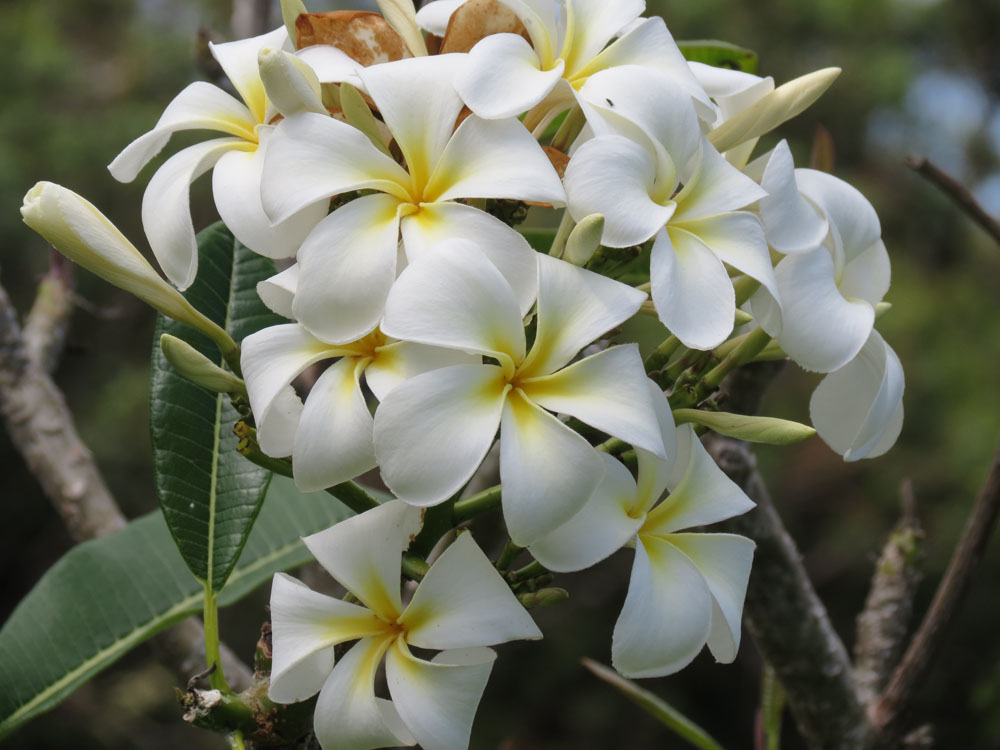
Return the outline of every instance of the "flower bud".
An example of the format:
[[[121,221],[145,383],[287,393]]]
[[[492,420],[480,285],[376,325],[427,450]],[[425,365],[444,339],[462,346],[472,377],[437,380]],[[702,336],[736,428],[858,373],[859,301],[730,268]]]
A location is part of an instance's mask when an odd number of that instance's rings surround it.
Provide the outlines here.
[[[312,68],[294,55],[279,49],[261,49],[258,54],[258,64],[260,77],[268,97],[277,110],[286,117],[302,112],[328,113],[323,104],[319,80]]]
[[[169,334],[162,334],[160,340],[160,347],[167,360],[180,375],[194,383],[215,392],[226,393],[246,393],[245,385],[243,381],[214,363],[183,340]]]
[[[38,182],[25,196],[21,211],[24,222],[66,257],[112,284],[131,293],[168,317],[200,330],[213,340],[228,359],[238,348],[226,332],[195,309],[178,291],[162,278],[139,252],[105,216],[89,202],[71,190],[49,182]]]
[[[563,259],[578,266],[584,266],[591,258],[599,247],[604,230],[605,220],[603,214],[592,214],[583,218],[573,229],[568,237],[563,255]]]

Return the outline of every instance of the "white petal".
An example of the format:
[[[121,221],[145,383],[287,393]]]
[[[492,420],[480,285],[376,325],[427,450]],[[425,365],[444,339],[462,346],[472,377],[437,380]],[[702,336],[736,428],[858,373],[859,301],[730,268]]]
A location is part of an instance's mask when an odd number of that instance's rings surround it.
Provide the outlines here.
[[[553,62],[562,49],[566,31],[565,2],[553,2],[549,0],[501,0],[501,2],[517,15],[527,30],[533,47],[543,62]]]
[[[889,289],[891,274],[889,257],[883,242],[879,239],[872,246],[856,255],[845,264],[838,286],[844,297],[867,300],[873,307],[880,302]]]
[[[259,36],[220,44],[209,43],[209,49],[258,121],[263,123],[267,107],[267,98],[259,75],[258,58],[259,52],[263,49],[281,49],[288,46],[288,35],[285,27],[281,26],[273,31]]]
[[[565,523],[532,544],[529,549],[533,557],[548,569],[558,572],[571,572],[585,569],[606,558],[625,545],[636,533],[642,524],[645,516],[632,517],[628,514],[636,501],[636,484],[629,471],[617,460],[606,454],[600,454],[605,466],[604,478],[584,507]]]
[[[479,117],[497,119],[516,116],[540,103],[562,78],[564,65],[561,60],[551,69],[543,71],[537,54],[520,35],[504,33],[489,35],[475,45],[469,53],[462,69],[455,78],[455,86],[465,103]]]
[[[606,433],[659,456],[666,457],[660,427],[657,421],[644,367],[636,343],[609,348],[583,359],[551,375],[523,382],[522,387],[526,396],[539,405],[551,411],[572,416]]]
[[[506,400],[501,425],[500,468],[504,517],[511,539],[520,546],[528,546],[569,520],[587,501],[602,478],[604,467],[595,450],[579,435],[557,419],[526,399],[519,391],[513,391]]]
[[[559,177],[545,153],[524,126],[515,119],[485,120],[473,115],[465,119],[448,142],[424,192],[424,202],[452,200],[459,198],[505,198],[561,205],[565,203],[565,194]]]
[[[676,197],[678,207],[673,221],[686,221],[703,218],[743,208],[766,197],[767,193],[750,178],[731,165],[707,140],[703,140],[700,160],[691,180]]]
[[[829,228],[825,217],[818,213],[813,204],[803,198],[799,192],[795,176],[794,162],[786,140],[782,140],[772,152],[764,170],[761,187],[770,194],[760,200],[759,209],[767,234],[768,243],[777,251],[786,254],[807,252],[818,247],[826,236]]]
[[[398,199],[384,194],[373,194],[356,199],[339,208],[319,223],[306,239],[299,252],[300,279],[293,303],[294,316],[316,336],[329,341],[343,343],[359,339],[374,329],[381,319],[386,298],[395,279],[399,230]]]
[[[614,630],[612,645],[612,663],[616,670],[628,677],[655,677],[674,673],[690,663],[705,644],[710,632],[712,599],[705,580],[687,556],[670,543],[654,537],[648,539],[640,535],[625,603]]]
[[[276,573],[273,579],[270,603],[272,631],[272,660],[268,696],[278,703],[290,703],[307,699],[320,690],[334,665],[333,645],[380,632],[385,626],[370,610],[313,591],[297,580],[283,573]]]
[[[323,567],[366,606],[388,622],[393,622],[402,612],[400,592],[400,555],[410,545],[411,539],[421,528],[421,512],[399,501],[391,501],[347,519],[323,531],[303,538],[305,545]]]
[[[321,83],[338,83],[347,82],[359,89],[364,89],[360,77],[360,72],[364,66],[336,47],[328,44],[318,44],[301,49],[296,53],[300,60],[304,61],[313,69]]]
[[[824,246],[807,254],[788,256],[779,263],[775,270],[783,307],[782,324],[778,341],[784,351],[803,368],[813,371],[828,372],[839,369],[856,356],[868,338],[874,322],[874,308],[865,300],[846,300],[835,284],[833,260]]]
[[[633,316],[647,297],[644,293],[626,285],[546,255],[538,254],[539,289],[537,311],[537,333],[532,349],[521,371],[522,377],[535,377],[552,373],[565,365],[584,347]]]
[[[255,252],[271,258],[293,257],[304,239],[318,222],[327,214],[329,203],[326,197],[306,207],[274,226],[264,211],[260,198],[261,180],[267,143],[270,131],[261,127],[261,143],[255,151],[231,151],[220,159],[213,172],[213,193],[216,206],[223,221],[241,243]]]
[[[699,83],[718,105],[718,119],[708,122],[712,125],[717,125],[749,107],[775,88],[773,79],[769,77],[764,78],[740,71],[690,61],[689,67]]]
[[[539,639],[542,635],[530,616],[516,598],[509,587],[468,533],[462,533],[434,563],[419,585],[399,622],[407,631],[407,641],[417,647],[432,649],[451,649],[494,645],[518,639]]]
[[[397,163],[377,149],[361,131],[334,118],[312,113],[304,113],[283,120],[276,128],[268,145],[263,172],[261,193],[263,207],[272,220],[279,222],[317,201],[345,192],[362,189],[373,189],[392,194],[403,200],[408,200],[409,176]]]
[[[287,422],[281,417],[288,412],[289,406],[282,397],[291,382],[311,364],[336,355],[328,345],[318,340],[297,324],[284,324],[266,328],[245,338],[242,343],[241,364],[252,410],[257,423],[258,437],[264,450],[271,455],[268,435],[272,428],[272,418],[276,416],[280,433],[280,425]]]
[[[268,99],[278,114],[287,117],[306,111],[329,114],[323,103],[320,83],[314,70],[296,55],[278,49],[261,49],[258,58],[259,74]]]
[[[655,155],[640,145],[618,135],[606,135],[587,141],[575,152],[566,169],[565,182],[569,209],[573,217],[578,221],[591,214],[602,214],[605,218],[605,227],[601,242],[610,247],[625,247],[645,242],[664,226],[674,213],[676,206],[670,199],[660,204],[651,197],[657,189],[657,163]]]
[[[523,324],[514,292],[496,267],[472,243],[462,240],[452,240],[437,246],[433,252],[418,258],[401,273],[387,299],[382,330],[395,338],[520,361],[524,356],[525,344]]]
[[[120,182],[132,182],[143,167],[161,151],[173,133],[183,130],[204,129],[219,131],[248,140],[255,140],[254,130],[256,122],[246,106],[218,87],[204,82],[194,82],[180,92],[165,109],[155,127],[128,145],[108,167],[113,177]]]
[[[897,356],[876,331],[872,331],[871,335],[857,356],[844,367],[826,376],[813,393],[810,403],[811,420],[822,438],[833,449],[850,460],[879,456],[893,445],[901,427],[902,401],[904,386],[903,370]]]
[[[257,293],[263,303],[275,313],[289,319],[295,319],[292,310],[292,303],[299,279],[300,269],[297,263],[293,263],[288,268],[269,278],[259,282],[256,287]]]
[[[257,439],[262,451],[267,455],[275,457],[289,457],[293,451],[294,441],[304,404],[291,385],[286,385],[273,398],[267,410],[266,429],[258,423]]]
[[[381,636],[363,639],[353,646],[337,664],[321,690],[314,715],[314,731],[323,750],[360,750],[416,744],[416,739],[411,735],[392,704],[375,697],[374,686],[376,671],[384,653],[393,644],[394,638]]]
[[[735,659],[739,647],[741,632],[741,617],[755,546],[751,540],[741,536],[717,533],[709,534],[679,534],[670,536],[669,541],[687,555],[705,579],[713,599],[712,631],[707,644],[718,662],[729,663]]]
[[[293,455],[294,477],[297,488],[306,492],[324,489],[352,479],[376,466],[372,437],[373,422],[359,380],[364,364],[353,357],[344,357],[325,371],[317,380],[307,397],[296,434]]]
[[[229,151],[247,146],[246,142],[236,137],[211,140],[182,150],[166,161],[152,177],[143,196],[142,211],[143,226],[153,253],[167,277],[181,290],[185,290],[193,282],[197,272],[198,254],[190,208],[190,186],[193,181],[213,167],[218,160]]]
[[[669,78],[684,88],[691,97],[707,108],[710,103],[705,92],[694,76],[667,28],[663,18],[653,17],[639,22],[590,61],[583,69],[576,71],[575,76],[577,81],[603,70],[629,65],[637,65],[653,69]]]
[[[386,659],[386,674],[390,693],[402,719],[424,750],[451,750],[468,747],[474,717],[497,655],[489,649],[470,649],[456,652],[450,660],[450,651],[430,662],[415,657],[400,639],[388,653]]]
[[[498,269],[514,291],[521,315],[526,314],[534,303],[537,292],[537,270],[536,253],[521,234],[500,220],[485,212],[467,205],[449,201],[423,205],[418,213],[404,217],[400,223],[405,251],[410,263],[430,252],[434,252],[448,240],[463,238],[472,241]]]
[[[458,65],[464,60],[464,55],[451,55],[447,54],[406,59],[364,68],[360,74],[365,85],[401,151],[415,185],[424,185],[432,172],[452,134],[463,103],[451,84]]]
[[[452,14],[468,0],[436,0],[424,4],[416,14],[417,23],[421,28],[438,37],[443,37],[445,33]]]
[[[878,217],[870,202],[854,187],[832,175],[812,169],[797,169],[795,173],[799,190],[825,212],[843,248],[845,260],[849,260],[878,241],[881,235],[881,229]]]
[[[778,287],[763,227],[755,215],[746,211],[734,211],[702,219],[684,222],[680,227],[696,237],[713,251],[719,259],[735,269],[760,282],[763,287],[769,291],[774,299],[780,300]]]
[[[643,534],[666,535],[682,529],[710,524],[744,513],[753,508],[754,504],[738,486],[720,469],[699,440],[691,424],[677,427],[677,442],[678,454],[668,485],[671,491],[669,496],[649,514],[642,530]]]
[[[389,392],[376,410],[374,432],[375,448],[383,479],[396,496],[409,503],[422,506],[436,505],[458,491],[476,471],[493,442],[500,419],[505,391],[500,369],[494,366],[459,365],[418,375]]]
[[[688,169],[693,167],[701,140],[701,133],[690,94],[675,81],[658,71],[636,65],[629,65],[602,71],[592,76],[582,88],[579,94],[589,103],[591,112],[606,126],[618,129],[623,121],[632,123],[652,141],[661,145],[680,168],[682,181],[689,179]],[[599,124],[590,116],[590,120],[597,129]]]
[[[585,65],[596,56],[619,31],[639,17],[645,8],[645,0],[619,0],[615,3],[604,0],[572,0],[566,4],[567,16],[567,40],[571,42],[562,54],[567,66],[567,71],[571,74]]]
[[[378,348],[375,357],[365,371],[366,382],[377,399],[381,401],[394,388],[409,379],[425,372],[459,364],[478,364],[482,362],[480,357],[453,350],[408,342],[395,342]]]
[[[732,331],[735,312],[735,292],[723,263],[700,239],[682,229],[668,228],[657,235],[651,254],[651,277],[653,301],[660,320],[688,347],[708,351],[723,342]]]
[[[646,379],[666,456],[665,459],[642,449],[636,449],[637,467],[637,492],[632,514],[634,516],[640,512],[644,514],[656,504],[668,486],[674,465],[678,458],[678,447],[677,430],[666,394],[651,380]]]

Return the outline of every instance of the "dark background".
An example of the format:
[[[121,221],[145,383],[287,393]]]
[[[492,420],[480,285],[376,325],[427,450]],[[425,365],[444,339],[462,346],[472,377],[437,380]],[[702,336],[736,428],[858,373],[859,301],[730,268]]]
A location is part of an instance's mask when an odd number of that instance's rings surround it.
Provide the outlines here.
[[[807,113],[781,129],[801,165],[807,163],[813,134],[821,123],[836,141],[836,173],[862,190],[877,208],[893,264],[892,310],[878,325],[907,370],[906,421],[898,446],[881,459],[846,464],[819,441],[758,451],[771,489],[840,634],[849,645],[877,550],[897,518],[899,480],[912,478],[926,533],[926,577],[916,604],[923,613],[1000,439],[999,354],[1000,248],[902,162],[907,153],[926,154],[973,189],[989,210],[1000,215],[1000,4],[995,0],[763,0],[650,2],[649,13],[663,12],[676,39],[721,38],[759,51],[762,73],[782,82],[817,68],[836,65],[845,71],[831,91]],[[21,224],[18,210],[23,194],[39,179],[61,183],[88,197],[142,248],[139,203],[152,167],[132,185],[118,185],[104,167],[129,141],[151,127],[168,101],[198,73],[196,35],[200,26],[228,39],[231,7],[227,0],[1,0],[0,9],[0,266],[0,279],[21,311],[26,310],[49,260],[45,243]],[[631,553],[622,553],[595,570],[564,578],[574,597],[567,605],[537,613],[546,641],[503,647],[474,728],[472,748],[530,749],[681,748],[684,744],[578,666],[581,655],[608,662],[610,634],[625,593]],[[82,272],[76,276],[80,303],[56,378],[112,490],[129,517],[154,509],[147,408],[152,312],[129,296]],[[5,743],[11,748],[223,748],[223,739],[183,726],[171,693],[175,679],[141,648]],[[1000,748],[1000,629],[999,554],[995,543],[933,673],[921,692],[919,716],[937,726],[939,748]],[[3,574],[1,619],[72,542],[4,433],[0,430],[0,570]],[[760,660],[748,638],[734,666],[715,665],[707,653],[679,675],[644,682],[708,729],[728,748],[748,748],[759,696]],[[768,393],[766,413],[808,421],[808,397],[818,378],[788,366]],[[248,657],[267,603],[265,591],[222,615],[223,637]],[[206,179],[193,190],[196,227],[214,220]],[[199,139],[176,135],[167,153]],[[310,10],[329,10],[333,4],[309,0]],[[787,726],[785,748],[801,745]]]

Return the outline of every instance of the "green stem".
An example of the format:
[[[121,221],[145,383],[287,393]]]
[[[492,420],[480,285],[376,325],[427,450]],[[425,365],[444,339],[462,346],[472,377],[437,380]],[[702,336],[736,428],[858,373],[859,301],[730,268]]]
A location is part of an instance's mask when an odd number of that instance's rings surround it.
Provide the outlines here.
[[[372,496],[356,483],[349,481],[327,488],[326,492],[339,500],[357,515],[380,505],[379,501]]]
[[[456,501],[452,509],[452,523],[456,525],[479,515],[500,505],[501,499],[501,486],[497,485],[466,498]]]
[[[766,750],[780,750],[782,717],[785,701],[785,694],[773,668],[769,664],[765,664],[762,683],[761,713],[765,736]]]
[[[242,732],[237,731],[227,736],[227,740],[231,749],[232,750],[246,750],[243,738]]]
[[[570,214],[568,209],[565,209],[555,236],[549,250],[549,255],[557,258],[561,257],[567,240],[570,234],[575,226],[575,222]]]
[[[209,669],[214,668],[209,678],[211,686],[225,694],[229,694],[231,690],[224,676],[221,659],[218,619],[218,609],[215,595],[210,586],[206,583],[204,589],[204,610],[203,614],[205,641],[206,665]]]
[[[754,359],[767,345],[772,339],[764,330],[759,328],[746,335],[745,339],[719,364],[705,375],[702,381],[703,385],[709,390],[714,390],[730,372]]]
[[[569,112],[557,131],[551,142],[550,146],[564,153],[568,152],[570,146],[582,130],[586,122],[586,118],[581,108],[578,105]]]
[[[425,560],[416,555],[404,554],[401,561],[403,574],[410,579],[418,582],[422,580],[429,570],[429,565]]]
[[[733,283],[734,288],[737,308],[745,302],[760,288],[760,282],[748,276],[744,276]]]
[[[671,335],[646,357],[644,364],[647,372],[658,371],[663,369],[677,350],[682,346],[681,342],[676,336]]]
[[[501,573],[506,573],[509,569],[516,558],[524,548],[516,544],[512,540],[508,540],[504,548],[496,562],[496,568]]]
[[[541,563],[536,560],[527,565],[511,573],[509,577],[515,581],[521,581],[543,575],[549,572]]]

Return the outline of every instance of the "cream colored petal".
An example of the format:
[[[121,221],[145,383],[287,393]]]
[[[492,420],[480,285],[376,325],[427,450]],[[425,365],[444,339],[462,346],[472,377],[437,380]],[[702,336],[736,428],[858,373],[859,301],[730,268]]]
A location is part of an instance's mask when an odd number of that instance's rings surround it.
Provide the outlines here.
[[[365,371],[366,382],[377,399],[381,401],[392,389],[409,379],[423,373],[459,364],[480,364],[481,357],[450,349],[423,345],[410,342],[395,342],[379,348],[374,358]]]
[[[411,539],[421,528],[421,511],[394,500],[343,521],[321,532],[303,538],[303,542],[325,569],[366,606],[388,623],[394,622],[402,612],[400,589],[400,555],[410,545]]]
[[[263,303],[275,313],[289,319],[295,320],[292,310],[292,303],[298,283],[300,270],[297,263],[292,263],[288,268],[269,278],[259,282],[256,287],[257,293]]]
[[[259,75],[258,56],[261,49],[291,49],[286,28],[282,26],[275,30],[259,36],[220,44],[209,43],[210,50],[259,123],[264,123],[268,104],[266,94]]]

